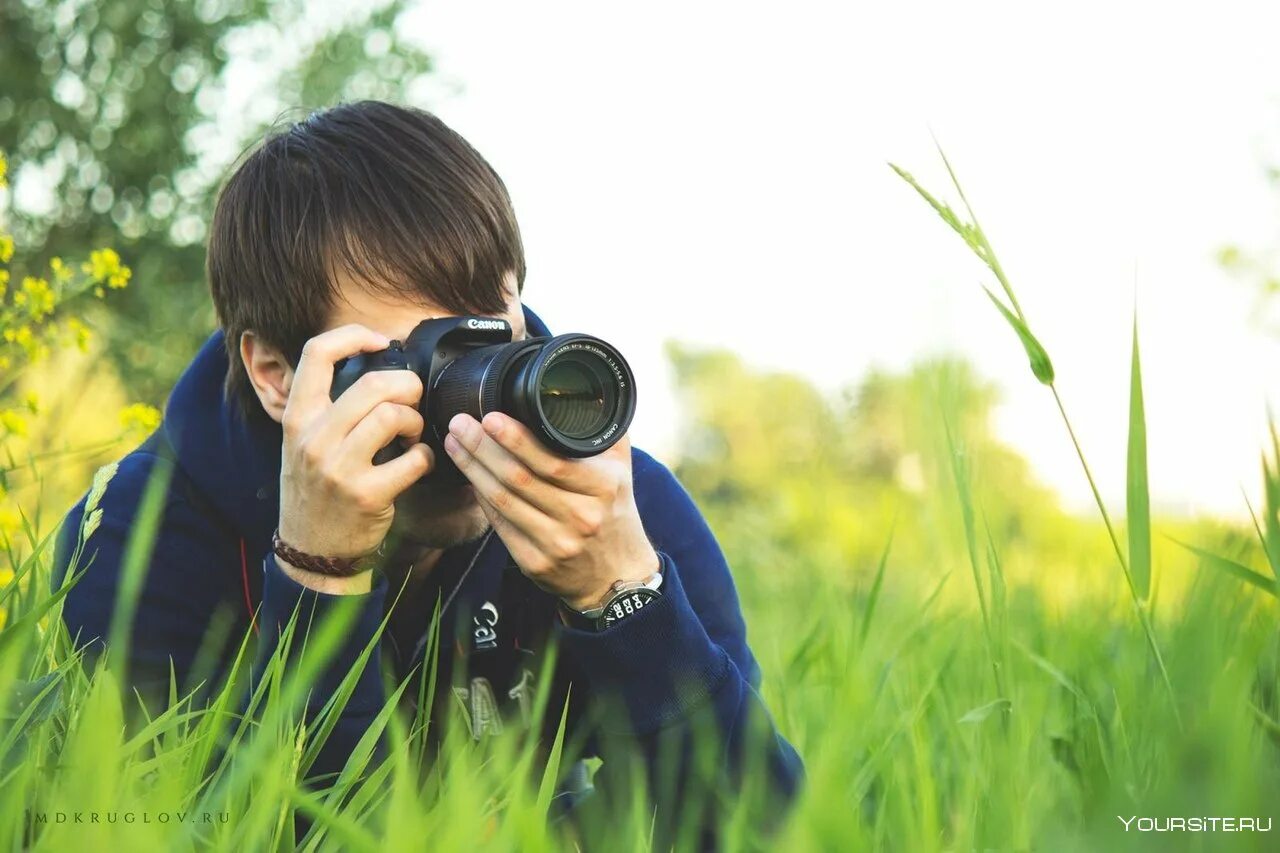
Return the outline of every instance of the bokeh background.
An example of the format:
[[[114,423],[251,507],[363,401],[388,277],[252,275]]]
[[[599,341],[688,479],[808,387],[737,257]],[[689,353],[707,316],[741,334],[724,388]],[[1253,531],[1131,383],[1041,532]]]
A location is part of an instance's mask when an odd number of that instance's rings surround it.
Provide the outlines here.
[[[1274,271],[1280,131],[1277,60],[1269,34],[1280,28],[1280,12],[1264,3],[1222,3],[1210,14],[1152,3],[1084,3],[1058,15],[1019,4],[650,4],[642,14],[585,3],[406,2],[351,9],[345,3],[10,3],[3,13],[4,58],[0,58],[0,144],[13,162],[4,204],[24,260],[32,266],[96,242],[116,246],[136,275],[106,331],[97,385],[119,376],[133,395],[157,405],[212,322],[202,274],[204,228],[214,193],[230,162],[267,127],[343,98],[379,96],[435,109],[492,160],[512,190],[530,258],[526,300],[558,330],[589,329],[626,348],[645,394],[633,437],[670,462],[680,453],[678,381],[663,350],[667,340],[732,351],[755,370],[791,372],[829,394],[944,353],[962,357],[997,390],[990,427],[1071,510],[1087,510],[1092,500],[1050,406],[1025,379],[1012,342],[976,287],[982,272],[886,167],[888,160],[940,180],[931,133],[947,148],[1044,341],[1057,355],[1063,389],[1108,499],[1123,496],[1125,359],[1131,310],[1136,303],[1150,366],[1147,377],[1153,503],[1166,514],[1246,517],[1241,488],[1257,499],[1256,455],[1278,385]]]
[[[1264,814],[1280,762],[1280,646],[1274,609],[1280,565],[1280,446],[1268,429],[1280,382],[1280,5],[1222,1],[1210,9],[1159,3],[741,3],[383,2],[23,0],[0,5],[0,149],[8,159],[7,188],[0,188],[0,258],[10,276],[0,304],[0,423],[5,459],[0,518],[12,568],[37,549],[31,527],[47,533],[100,465],[126,452],[153,426],[172,383],[215,324],[203,276],[205,229],[218,185],[237,156],[272,126],[344,99],[377,97],[434,109],[491,160],[513,195],[529,258],[524,300],[557,331],[589,331],[619,345],[637,371],[641,398],[632,439],[671,465],[701,505],[734,566],[770,706],[819,781],[794,825],[795,843],[886,843],[909,849],[1054,846],[1094,849],[1116,843],[1115,811]],[[994,277],[887,164],[900,164],[931,190],[958,204],[934,142],[944,147],[1039,339],[1053,355],[1059,391],[1116,527],[1114,548],[1054,399],[1032,376],[1018,340],[981,291]],[[1141,346],[1154,552],[1150,588],[1127,589],[1131,334],[1136,315]],[[66,271],[67,300],[41,315],[42,287]],[[35,317],[62,326],[43,343],[20,332]]]

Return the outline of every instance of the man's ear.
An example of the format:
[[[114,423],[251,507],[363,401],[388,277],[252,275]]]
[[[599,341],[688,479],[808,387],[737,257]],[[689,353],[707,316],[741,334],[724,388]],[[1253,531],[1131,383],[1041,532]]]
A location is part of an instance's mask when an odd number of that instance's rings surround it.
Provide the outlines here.
[[[265,412],[275,421],[281,422],[290,391],[294,374],[293,368],[280,350],[264,341],[251,331],[242,332],[240,340],[240,355],[250,382]]]

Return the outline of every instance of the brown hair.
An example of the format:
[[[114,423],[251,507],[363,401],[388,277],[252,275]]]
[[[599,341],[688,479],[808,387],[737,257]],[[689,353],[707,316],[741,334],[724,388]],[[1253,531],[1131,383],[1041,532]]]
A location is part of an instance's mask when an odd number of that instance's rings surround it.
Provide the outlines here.
[[[427,111],[364,100],[321,111],[272,135],[246,155],[221,190],[212,220],[207,255],[208,280],[228,352],[227,396],[238,396],[249,411],[260,410],[238,351],[241,334],[249,330],[284,352],[294,366],[306,340],[319,332],[337,295],[334,271],[343,270],[373,290],[426,298],[453,313],[500,314],[507,309],[504,275],[511,272],[522,289],[525,267],[521,237],[507,190],[494,169],[459,135]]]

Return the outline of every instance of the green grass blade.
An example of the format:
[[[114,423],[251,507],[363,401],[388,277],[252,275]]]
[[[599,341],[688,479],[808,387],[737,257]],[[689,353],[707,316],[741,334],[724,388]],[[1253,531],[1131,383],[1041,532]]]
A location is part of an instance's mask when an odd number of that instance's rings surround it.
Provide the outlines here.
[[[1136,592],[1141,599],[1148,599],[1150,592],[1151,562],[1151,525],[1148,475],[1146,426],[1137,325],[1135,315],[1133,329],[1126,489],[1130,570]]]
[[[874,580],[868,598],[864,612],[860,632],[860,647],[865,645],[875,610],[880,596],[888,559],[893,541],[893,527],[891,526],[889,535],[882,553]]]
[[[1012,703],[1008,698],[1001,697],[969,711],[956,720],[961,724],[971,724],[980,723],[998,711],[1006,714],[1012,711]]]
[[[1280,434],[1277,430],[1274,418],[1269,416],[1268,423],[1272,454],[1269,464],[1264,456],[1264,492],[1265,546],[1269,561],[1273,568],[1280,566]],[[1279,579],[1280,570],[1276,570]]]
[[[1259,542],[1266,556],[1273,575],[1280,581],[1280,565],[1268,544],[1267,538],[1258,520],[1258,516],[1252,503],[1245,493],[1244,500],[1249,512],[1251,521]],[[1264,459],[1264,470],[1266,468]]]
[[[1015,332],[1024,347],[1032,373],[1038,381],[1045,385],[1051,386],[1055,380],[1055,372],[1047,352],[1022,319],[1008,309],[985,285],[983,290]]]
[[[1248,584],[1256,587],[1275,597],[1280,597],[1280,592],[1277,588],[1277,582],[1239,563],[1211,552],[1169,537],[1174,542],[1183,548],[1200,557],[1210,566]]]

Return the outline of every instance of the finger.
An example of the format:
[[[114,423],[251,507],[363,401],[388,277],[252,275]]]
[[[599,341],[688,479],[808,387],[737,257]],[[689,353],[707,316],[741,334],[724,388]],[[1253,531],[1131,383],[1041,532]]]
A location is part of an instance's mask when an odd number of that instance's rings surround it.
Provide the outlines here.
[[[370,473],[366,474],[362,484],[370,494],[388,503],[392,501],[417,481],[428,474],[434,467],[434,456],[432,450],[425,444],[418,442],[396,458],[373,467]]]
[[[469,416],[463,415],[454,417],[449,435],[482,464],[503,484],[532,505],[549,515],[562,519],[567,512],[564,499],[571,493],[537,476],[524,464],[487,434],[478,422]]]
[[[486,467],[461,444],[456,437],[451,434],[445,437],[444,447],[453,462],[474,487],[478,496],[484,499],[528,537],[536,541],[546,537],[554,522],[550,518],[500,482],[490,470]]]
[[[502,540],[511,557],[527,576],[536,581],[547,574],[552,566],[552,562],[538,547],[533,541],[483,497],[478,496],[478,502],[494,530]]]
[[[629,432],[622,435],[616,442],[616,443],[600,455],[607,457],[616,457],[625,460],[630,464],[631,452],[631,445],[629,436]]]
[[[359,353],[386,349],[390,342],[385,336],[358,324],[349,324],[323,333],[309,339],[304,345],[292,382],[287,409],[293,408],[296,416],[308,419],[328,406],[335,362]]]
[[[422,380],[413,370],[383,370],[366,373],[334,401],[322,429],[330,433],[335,440],[341,440],[366,419],[371,412],[384,403],[399,404],[405,407],[416,407],[422,396]]]
[[[525,425],[502,413],[492,412],[485,416],[481,423],[485,433],[539,477],[565,489],[583,494],[594,494],[604,487],[599,471],[593,469],[590,459],[573,459],[560,456],[547,449]],[[451,431],[455,423],[463,425],[456,416],[450,423]]]
[[[341,451],[348,459],[361,461],[367,464],[376,453],[398,436],[407,439],[412,443],[418,443],[425,425],[422,417],[415,407],[384,401],[374,406],[363,419],[358,422],[341,444]]]

